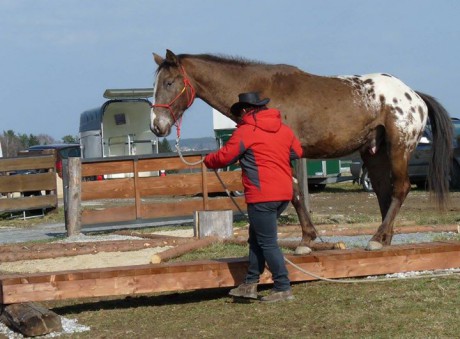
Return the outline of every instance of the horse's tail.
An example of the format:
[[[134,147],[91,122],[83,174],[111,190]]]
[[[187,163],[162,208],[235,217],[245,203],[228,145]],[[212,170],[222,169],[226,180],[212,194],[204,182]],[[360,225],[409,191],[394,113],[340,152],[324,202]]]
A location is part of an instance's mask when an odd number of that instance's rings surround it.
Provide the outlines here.
[[[432,136],[432,156],[428,173],[428,186],[430,191],[434,193],[436,201],[441,208],[445,208],[448,200],[449,184],[449,176],[452,163],[452,147],[453,129],[451,119],[445,108],[433,97],[424,93],[416,92],[424,101],[428,108],[428,116],[431,124]]]

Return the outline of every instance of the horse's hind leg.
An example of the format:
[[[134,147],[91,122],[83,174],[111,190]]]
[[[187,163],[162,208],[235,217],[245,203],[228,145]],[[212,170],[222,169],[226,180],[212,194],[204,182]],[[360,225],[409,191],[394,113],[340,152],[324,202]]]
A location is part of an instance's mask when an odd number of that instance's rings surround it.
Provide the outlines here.
[[[295,209],[298,216],[302,231],[302,237],[301,241],[299,245],[295,250],[295,254],[307,254],[311,252],[311,243],[317,236],[311,219],[308,211],[305,205],[304,195],[299,186],[296,178],[293,178],[293,185],[294,193],[291,202]]]
[[[369,175],[374,191],[377,196],[382,217],[382,223],[376,232],[368,243],[367,250],[376,250],[380,249],[385,245],[390,245],[392,241],[394,220],[402,205],[410,189],[410,183],[407,171],[409,154],[407,154],[407,149],[392,149],[388,155],[385,144],[374,156],[363,151],[362,155],[363,160],[368,170]]]

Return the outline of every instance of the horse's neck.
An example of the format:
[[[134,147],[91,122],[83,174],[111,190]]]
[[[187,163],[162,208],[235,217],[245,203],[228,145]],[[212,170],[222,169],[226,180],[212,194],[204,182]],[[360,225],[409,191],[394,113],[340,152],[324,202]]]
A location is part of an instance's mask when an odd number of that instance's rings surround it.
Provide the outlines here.
[[[230,66],[199,60],[187,60],[184,66],[194,86],[197,96],[209,105],[232,119],[230,112],[230,106],[238,100],[238,94],[245,91],[244,87],[247,80],[247,72],[243,73],[243,68]]]

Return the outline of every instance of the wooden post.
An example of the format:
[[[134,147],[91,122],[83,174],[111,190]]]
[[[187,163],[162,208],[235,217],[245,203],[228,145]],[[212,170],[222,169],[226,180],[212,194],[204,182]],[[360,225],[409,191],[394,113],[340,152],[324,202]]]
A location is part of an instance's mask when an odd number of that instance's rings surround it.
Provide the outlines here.
[[[309,194],[308,185],[307,161],[307,160],[308,159],[302,158],[295,161],[295,171],[297,179],[299,184],[299,188],[303,194],[305,206],[306,206],[307,212],[310,212]]]
[[[211,236],[214,236],[220,238],[228,238],[233,237],[233,214],[232,210],[223,210],[219,211],[196,211],[194,217],[194,236],[200,238]]]
[[[203,204],[203,208],[204,210],[208,210],[209,208],[208,191],[207,182],[207,168],[203,161],[201,164],[202,178],[202,184]],[[202,156],[202,161],[204,157],[205,156]]]
[[[142,219],[141,199],[140,195],[139,180],[138,163],[138,159],[136,158],[137,159],[133,159],[133,177],[134,183],[135,201],[136,219]]]
[[[64,198],[65,220],[65,224],[67,232],[67,236],[79,235],[81,231],[81,163],[80,158],[75,157],[71,157],[66,160],[67,166],[64,167],[65,176],[64,177],[65,180],[64,185]]]
[[[62,327],[61,318],[55,313],[38,304],[29,302],[27,303],[18,303],[5,306],[3,311],[0,315],[0,320],[8,326],[18,331],[24,335],[30,337],[45,335],[51,333],[51,332],[62,331]]]

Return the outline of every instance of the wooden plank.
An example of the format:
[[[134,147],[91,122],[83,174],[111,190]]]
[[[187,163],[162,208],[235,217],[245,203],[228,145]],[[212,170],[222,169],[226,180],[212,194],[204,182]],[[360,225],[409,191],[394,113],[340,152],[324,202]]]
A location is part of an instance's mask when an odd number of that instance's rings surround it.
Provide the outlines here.
[[[92,162],[88,163],[82,162],[82,177],[90,176],[94,176],[108,174],[129,173],[133,173],[133,160],[117,160],[111,159],[106,161],[96,162]]]
[[[55,157],[52,155],[45,155],[41,156],[26,157],[8,158],[0,158],[0,167],[2,172],[7,172],[19,170],[45,169],[55,168]]]
[[[130,205],[128,206],[119,206],[113,207],[94,210],[87,209],[82,211],[81,220],[82,227],[89,225],[103,223],[109,223],[129,221],[136,220],[136,210],[134,205]]]
[[[220,176],[222,180],[230,191],[242,191],[243,189],[242,181],[241,176],[241,171],[227,171],[225,172],[219,172],[219,176]],[[210,192],[222,192],[225,190],[214,172],[208,172],[207,180],[208,190]]]
[[[149,171],[168,170],[172,170],[201,169],[199,164],[191,166],[186,164],[178,157],[168,157],[166,158],[144,159],[139,159],[139,163],[138,168],[139,172]],[[190,156],[184,155],[184,158],[189,162],[195,162],[201,159],[201,155],[196,155]]]
[[[0,277],[0,294],[2,304],[36,301],[128,295],[184,290],[226,287],[234,286],[242,282],[246,273],[248,263],[244,258],[199,261],[185,263],[155,264],[113,268],[44,273]],[[443,269],[460,267],[460,242],[441,242],[426,244],[396,245],[387,247],[380,251],[372,252],[359,249],[316,252],[306,256],[289,256],[290,260],[303,269],[324,277],[333,278],[344,278],[421,270]],[[289,274],[291,281],[308,281],[317,279],[298,271],[294,266],[288,265]],[[261,277],[261,283],[272,283],[270,274],[266,271]]]
[[[142,211],[141,215],[145,219],[150,219],[177,216],[188,216],[193,217],[195,211],[202,210],[203,206],[203,203],[201,199],[188,199],[190,200],[176,199],[178,200],[167,202],[143,203],[141,207]],[[216,198],[208,199],[208,206],[209,210],[230,210],[237,211],[237,208],[228,197],[223,197],[221,198]],[[239,206],[244,210],[246,210],[246,205],[244,201],[244,197],[237,197],[236,200]]]
[[[237,208],[229,197],[223,197],[221,198],[214,198],[209,200],[209,210],[225,210],[229,209],[234,211],[238,211],[238,208]],[[247,207],[244,196],[239,196],[241,197],[234,197],[234,199],[238,205],[241,209],[241,210],[246,211]]]
[[[53,208],[57,207],[58,202],[57,195],[44,195],[40,196],[34,196],[17,198],[9,199],[0,199],[0,212],[10,212],[31,210],[35,209],[48,208]]]
[[[134,183],[134,178],[121,178],[119,179],[108,180],[94,181],[82,181],[81,196],[82,201],[102,199],[106,199],[135,198]]]
[[[147,197],[169,195],[194,195],[202,192],[201,181],[201,173],[195,173],[191,174],[171,174],[164,177],[149,177],[139,178],[139,186],[141,197]]]
[[[19,192],[37,191],[44,190],[56,190],[56,174],[53,172],[45,172],[47,173],[28,174],[20,175],[0,176],[0,193]]]
[[[167,217],[179,216],[183,217],[188,216],[192,219],[194,211],[202,209],[203,204],[201,199],[188,199],[190,200],[176,199],[178,200],[167,202],[145,203],[141,204],[142,216],[145,219],[151,219]]]

